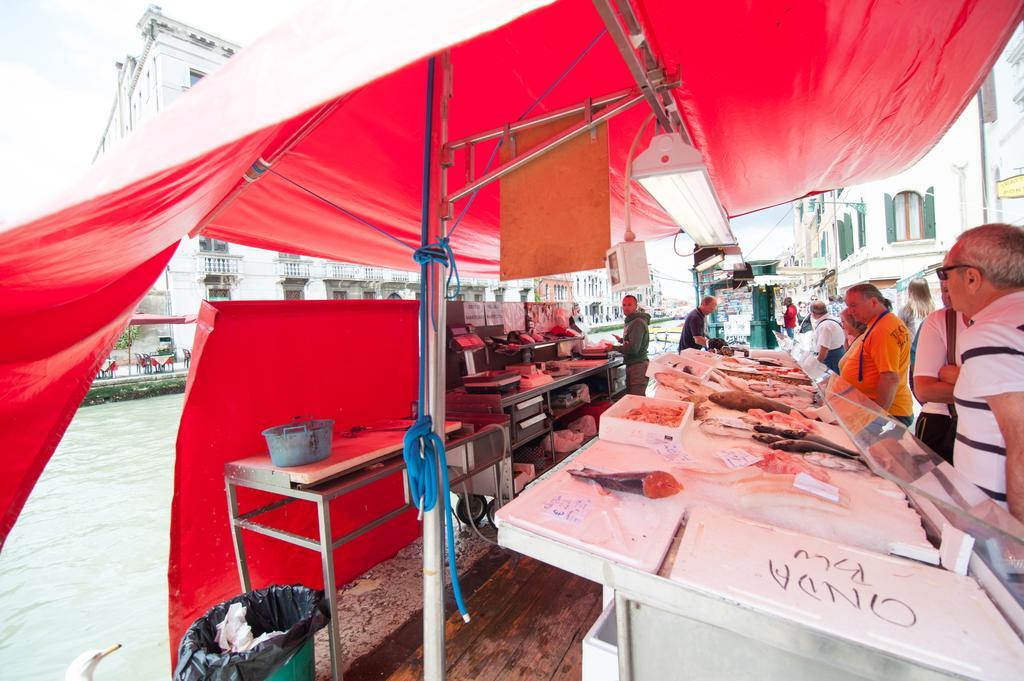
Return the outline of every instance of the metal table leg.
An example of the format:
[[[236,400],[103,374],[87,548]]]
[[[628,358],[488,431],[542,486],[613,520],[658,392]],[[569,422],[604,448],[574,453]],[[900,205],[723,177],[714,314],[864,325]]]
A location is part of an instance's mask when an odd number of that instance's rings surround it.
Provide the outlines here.
[[[322,561],[325,593],[328,599],[330,615],[329,636],[332,676],[333,681],[342,681],[340,636],[339,629],[340,625],[334,571],[333,544],[333,537],[331,529],[330,500],[320,496],[317,504],[320,527],[320,548]]]
[[[229,517],[232,533],[233,546],[236,558],[242,592],[247,593],[252,589],[249,577],[242,533],[242,527],[237,523],[238,511],[236,488],[230,479],[226,478],[225,482],[229,511]]]

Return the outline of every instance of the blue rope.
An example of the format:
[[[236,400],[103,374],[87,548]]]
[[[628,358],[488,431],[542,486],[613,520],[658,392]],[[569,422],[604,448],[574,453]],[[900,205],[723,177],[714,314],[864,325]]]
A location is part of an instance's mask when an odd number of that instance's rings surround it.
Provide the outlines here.
[[[606,33],[607,29],[602,29],[555,81],[540,95],[534,101],[516,120],[521,121],[533,111],[569,74],[596,45]],[[453,223],[449,236],[454,233],[474,202],[479,191],[479,187],[471,193],[466,203]],[[483,171],[484,175],[489,172],[499,150],[503,144],[504,140],[500,138],[492,151]]]
[[[423,513],[436,507],[439,495],[443,501],[445,514],[443,518],[447,540],[448,565],[454,598],[465,622],[471,619],[462,597],[456,564],[450,490],[444,441],[434,432],[432,418],[425,413],[427,378],[427,321],[428,315],[436,333],[437,327],[432,301],[434,288],[431,284],[430,275],[431,265],[449,267],[448,284],[455,276],[457,293],[460,288],[454,254],[446,237],[439,238],[435,244],[427,244],[430,207],[431,142],[433,126],[434,57],[428,60],[426,130],[425,134],[421,226],[422,246],[414,251],[413,258],[420,267],[420,302],[419,337],[420,341],[418,387],[419,408],[417,420],[406,433],[403,442],[403,455],[407,468],[410,491],[422,517]],[[442,484],[438,490],[438,477]]]

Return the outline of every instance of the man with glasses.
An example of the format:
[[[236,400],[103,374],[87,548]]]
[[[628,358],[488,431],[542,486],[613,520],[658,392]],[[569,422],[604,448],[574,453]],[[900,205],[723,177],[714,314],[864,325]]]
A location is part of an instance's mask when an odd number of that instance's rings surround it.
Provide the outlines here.
[[[851,315],[868,329],[851,345],[841,366],[841,377],[876,403],[892,417],[909,427],[913,421],[913,403],[909,388],[910,334],[901,320],[889,311],[886,300],[877,287],[871,284],[857,284],[846,292],[846,303]]]
[[[1007,507],[1018,520],[1024,521],[1024,229],[1006,224],[988,224],[964,232],[948,253],[937,275],[944,282],[953,307],[972,321],[958,340],[961,367],[956,377],[953,395],[958,417],[954,462],[956,469],[999,503]]]

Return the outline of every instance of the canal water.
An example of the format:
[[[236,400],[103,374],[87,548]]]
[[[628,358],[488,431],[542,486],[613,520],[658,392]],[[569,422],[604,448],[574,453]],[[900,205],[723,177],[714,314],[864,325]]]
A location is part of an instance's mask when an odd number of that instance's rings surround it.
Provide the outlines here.
[[[121,642],[123,648],[101,662],[95,674],[95,681],[110,679],[165,680],[169,678],[166,570],[175,437],[183,403],[183,394],[80,408],[27,502],[0,556],[0,678],[25,681],[62,680],[65,668],[80,652]]]

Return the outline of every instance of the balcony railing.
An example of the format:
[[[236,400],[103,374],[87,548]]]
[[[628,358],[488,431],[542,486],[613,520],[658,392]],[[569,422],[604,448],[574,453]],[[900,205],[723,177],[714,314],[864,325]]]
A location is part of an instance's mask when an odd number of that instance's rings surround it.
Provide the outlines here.
[[[239,260],[236,258],[216,256],[200,256],[200,267],[201,271],[211,274],[238,274],[239,270]]]
[[[277,264],[278,275],[288,278],[304,278],[308,279],[310,276],[310,263],[299,261],[279,261]]]
[[[419,283],[419,273],[405,271],[346,264],[328,263],[325,267],[326,277],[332,279],[381,282],[410,283]]]

